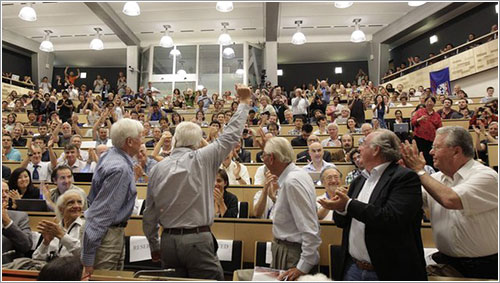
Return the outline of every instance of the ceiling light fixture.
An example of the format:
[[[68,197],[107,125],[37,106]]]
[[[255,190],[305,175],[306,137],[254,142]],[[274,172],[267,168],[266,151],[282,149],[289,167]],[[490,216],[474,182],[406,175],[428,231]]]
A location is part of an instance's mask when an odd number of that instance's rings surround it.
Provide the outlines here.
[[[225,46],[230,45],[232,44],[232,40],[230,36],[227,31],[227,26],[230,24],[226,22],[222,22],[223,29],[223,33],[219,35],[218,42],[219,44]]]
[[[422,5],[426,3],[425,1],[410,1],[409,0],[408,5],[412,7],[417,7]]]
[[[227,59],[231,59],[235,57],[235,52],[233,48],[231,47],[225,47],[222,53],[223,57],[223,58]]]
[[[495,10],[498,15],[499,9],[499,4],[496,4],[495,6]]]
[[[36,11],[32,7],[32,3],[28,3],[28,6],[24,6],[20,11],[18,15],[19,18],[26,21],[36,21],[37,19]]]
[[[438,41],[438,37],[436,35],[432,35],[429,39],[430,40],[430,44],[432,44]]]
[[[216,6],[216,10],[220,12],[229,12],[233,10],[233,2],[229,1],[217,1]]]
[[[204,86],[205,85],[198,85],[196,89],[196,90],[200,90],[199,91],[203,90]]]
[[[181,66],[180,67],[177,72],[177,75],[181,76],[185,76],[187,73],[184,69],[184,62],[185,61],[181,60],[179,62]]]
[[[278,69],[277,72],[277,76],[283,76],[283,70],[282,69]]]
[[[171,28],[171,26],[169,25],[163,25],[163,26],[165,29],[165,35],[161,38],[160,42],[160,46],[166,48],[170,48],[174,45],[172,37],[170,35],[169,28]]]
[[[104,49],[103,41],[100,38],[100,32],[103,30],[100,28],[94,28],[94,29],[97,33],[96,32],[96,36],[90,43],[90,49],[96,50],[100,50]]]
[[[50,33],[52,33],[52,31],[50,30],[44,30],[45,34],[44,39],[41,43],[39,48],[41,51],[48,52],[52,52],[54,51],[54,47],[51,41],[50,40]]]
[[[351,42],[357,43],[364,42],[366,39],[365,33],[359,29],[359,21],[360,23],[361,19],[354,19],[353,21],[355,25],[355,30],[351,35]]]
[[[338,2],[334,2],[335,7],[338,8],[342,8],[340,9],[347,8],[353,5],[353,2],[339,1]]]
[[[181,56],[181,52],[178,50],[176,46],[174,46],[174,48],[170,51],[169,56],[170,57],[179,57]]]
[[[131,16],[139,16],[140,14],[140,8],[137,2],[133,1],[127,1],[124,5],[122,12],[126,15]]]
[[[242,59],[238,59],[239,65],[239,66],[235,73],[236,73],[237,76],[243,77],[243,76],[245,72],[243,68],[243,61]]]
[[[292,38],[292,44],[297,45],[301,45],[305,43],[306,42],[306,38],[304,34],[301,31],[300,26],[302,23],[302,21],[300,20],[296,20],[295,23],[297,26],[296,32],[294,34]]]

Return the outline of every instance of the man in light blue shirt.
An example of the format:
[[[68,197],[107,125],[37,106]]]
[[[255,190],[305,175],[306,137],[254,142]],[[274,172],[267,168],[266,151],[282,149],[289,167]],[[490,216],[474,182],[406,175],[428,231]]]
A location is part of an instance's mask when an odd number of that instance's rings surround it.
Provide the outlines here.
[[[22,159],[20,151],[12,147],[12,136],[9,134],[4,134],[2,137],[2,151],[3,149],[2,156],[2,160],[5,161],[21,161]]]

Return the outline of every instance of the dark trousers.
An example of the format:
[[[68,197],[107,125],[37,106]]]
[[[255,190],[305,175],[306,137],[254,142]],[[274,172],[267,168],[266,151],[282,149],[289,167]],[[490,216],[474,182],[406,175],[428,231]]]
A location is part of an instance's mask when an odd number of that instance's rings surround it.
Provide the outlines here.
[[[486,279],[498,279],[498,254],[483,257],[471,258],[459,258],[451,257],[439,252],[436,253],[431,256],[435,262],[441,264],[449,264],[458,271],[465,277],[471,278]]]
[[[433,167],[433,159],[431,155],[430,154],[431,149],[432,149],[433,142],[431,141],[426,140],[416,136],[414,138],[417,144],[418,150],[423,153],[424,156],[426,161],[426,164]]]

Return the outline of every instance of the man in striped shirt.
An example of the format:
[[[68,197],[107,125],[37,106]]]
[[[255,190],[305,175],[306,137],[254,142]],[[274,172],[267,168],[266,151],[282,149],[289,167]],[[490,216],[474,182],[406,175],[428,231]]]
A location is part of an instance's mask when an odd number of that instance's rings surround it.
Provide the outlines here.
[[[124,229],[133,210],[137,193],[135,183],[132,158],[139,153],[142,142],[143,127],[139,121],[123,118],[114,124],[111,129],[111,136],[113,147],[100,157],[99,162],[94,172],[91,189],[88,196],[89,208],[85,213],[86,222],[84,230],[81,256],[84,267],[84,276],[92,275],[93,269],[122,270],[124,263],[125,249],[124,245],[125,241]]]

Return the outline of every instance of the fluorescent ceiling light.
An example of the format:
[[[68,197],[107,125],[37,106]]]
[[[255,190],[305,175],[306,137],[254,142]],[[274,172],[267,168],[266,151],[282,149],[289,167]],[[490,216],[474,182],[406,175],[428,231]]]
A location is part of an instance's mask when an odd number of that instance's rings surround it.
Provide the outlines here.
[[[32,8],[32,4],[28,2],[28,6],[24,6],[20,11],[18,15],[18,17],[25,21],[36,21],[37,19],[36,11]]]
[[[122,12],[127,15],[130,16],[139,16],[140,14],[140,8],[137,2],[133,1],[127,1],[124,6]]]
[[[233,2],[229,1],[217,1],[216,6],[216,10],[222,12],[229,12],[233,10]]]
[[[338,8],[347,8],[353,5],[353,2],[339,1],[338,2],[334,2],[335,7]]]
[[[342,67],[335,67],[335,74],[342,74]]]
[[[80,78],[84,79],[87,78],[87,73],[85,72],[81,72],[80,74]]]
[[[304,34],[301,32],[300,28],[300,24],[302,24],[302,20],[298,20],[294,22],[297,26],[296,32],[294,34],[292,38],[292,44],[297,45],[301,45],[305,43],[306,42],[306,38]]]
[[[408,4],[409,6],[416,7],[420,6],[426,3],[425,1],[409,1]]]
[[[438,37],[436,35],[432,35],[429,39],[430,40],[430,44],[432,44],[438,41]]]
[[[283,70],[282,69],[278,69],[277,72],[277,76],[283,76]]]

